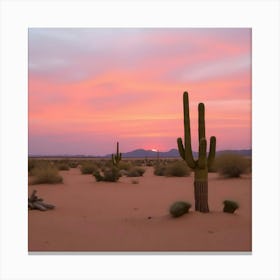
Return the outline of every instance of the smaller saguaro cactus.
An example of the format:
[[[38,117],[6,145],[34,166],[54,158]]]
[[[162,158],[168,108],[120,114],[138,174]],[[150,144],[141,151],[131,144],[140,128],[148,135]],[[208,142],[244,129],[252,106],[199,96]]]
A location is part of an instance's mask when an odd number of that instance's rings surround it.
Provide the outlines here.
[[[117,141],[117,150],[116,154],[112,154],[112,162],[114,166],[118,166],[118,165],[122,158],[122,155],[119,151],[119,144]]]

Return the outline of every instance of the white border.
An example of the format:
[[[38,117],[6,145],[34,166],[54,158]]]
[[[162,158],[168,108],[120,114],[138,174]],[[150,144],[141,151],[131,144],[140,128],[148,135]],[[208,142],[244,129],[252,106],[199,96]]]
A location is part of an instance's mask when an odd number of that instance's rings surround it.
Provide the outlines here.
[[[279,33],[279,1],[255,1],[251,0],[237,1],[124,1],[12,1],[1,1],[1,203],[1,240],[0,279],[166,279],[280,279],[279,264],[279,142]],[[253,207],[253,255],[82,255],[33,256],[27,254],[27,211],[26,207],[27,155],[27,27],[54,27],[229,27],[253,27]]]

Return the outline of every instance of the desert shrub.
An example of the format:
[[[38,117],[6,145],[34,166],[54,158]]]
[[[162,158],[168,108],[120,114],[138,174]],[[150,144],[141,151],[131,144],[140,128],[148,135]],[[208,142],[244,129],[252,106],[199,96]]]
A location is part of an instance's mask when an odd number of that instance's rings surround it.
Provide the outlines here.
[[[93,175],[98,183],[100,181],[113,182],[117,182],[121,176],[120,172],[118,168],[113,166],[112,168],[108,168],[103,172],[103,176],[100,172],[101,171],[95,170],[93,173]]]
[[[82,163],[80,169],[82,174],[93,174],[96,170],[97,172],[98,168],[94,162],[90,161],[86,161]]]
[[[59,169],[57,170],[69,170],[70,168],[68,163],[64,162],[58,162],[56,164],[55,162],[55,166]]]
[[[229,154],[223,154],[218,157],[217,158],[215,163],[217,170],[221,176],[226,177],[232,178],[236,177],[240,177],[240,175],[245,173],[247,172],[249,167],[248,165],[250,164],[248,160],[244,157],[240,155],[236,154],[232,154],[228,153]]]
[[[139,184],[139,181],[135,179],[134,179],[130,181],[132,182],[130,183],[135,184]]]
[[[118,168],[113,166],[113,167],[104,171],[104,181],[110,182],[114,182],[118,181],[118,180],[121,176],[121,175]]]
[[[189,176],[190,174],[190,170],[187,165],[184,161],[169,161],[167,162],[163,162],[155,165],[154,168],[154,175],[159,176],[167,176],[172,177],[170,176],[178,177]]]
[[[35,168],[35,170],[39,168],[45,169],[46,168],[50,167],[54,167],[54,163],[52,161],[46,160],[37,159],[33,159],[30,161],[30,165],[28,166],[29,174],[29,175],[33,176],[34,170]]]
[[[245,158],[245,159],[247,163],[247,167],[245,173],[251,173],[252,171],[252,158]]]
[[[100,169],[101,168],[105,165],[105,161],[107,160],[101,159],[97,160],[94,160],[95,165]]]
[[[107,169],[109,169],[113,168],[114,164],[113,166],[112,160],[105,160],[101,162],[99,166],[99,167],[103,172]]]
[[[145,165],[145,160],[134,160],[133,163],[134,166],[141,166]]]
[[[32,170],[32,174],[34,177],[32,184],[51,184],[62,183],[63,181],[63,180],[62,176],[60,176],[57,168],[49,165],[50,166],[42,167],[36,167]]]
[[[138,177],[143,176],[144,172],[145,174],[145,169],[141,167],[137,166],[134,167],[129,170],[128,171],[127,176],[130,177]]]
[[[123,170],[119,170],[121,176],[127,176],[128,175],[128,171],[121,169]]]
[[[70,161],[69,163],[69,167],[72,168],[77,168],[79,164],[79,162],[77,161]]]
[[[180,177],[189,176],[190,174],[190,170],[187,165],[184,161],[177,161],[169,163],[166,166],[164,173],[165,176],[169,176]]]
[[[93,176],[94,176],[97,182],[102,181],[103,181],[104,177],[99,173],[101,172],[97,170],[93,172]]]
[[[131,169],[132,167],[132,166],[131,162],[127,161],[120,161],[118,165],[119,170],[125,170],[127,171]]]
[[[191,206],[191,204],[187,202],[183,201],[178,201],[174,203],[173,203],[170,208],[169,211],[172,217],[179,217],[187,213],[188,213],[189,210]]]
[[[224,206],[223,211],[223,212],[230,213],[234,213],[239,207],[238,203],[234,201],[228,200],[227,200],[223,201]]]
[[[150,160],[146,159],[145,162],[146,166],[147,166],[151,167],[155,165],[155,162],[152,160]]]
[[[159,176],[164,176],[165,174],[166,166],[162,164],[158,164],[154,166],[154,175]]]
[[[36,165],[36,161],[33,159],[28,159],[28,172],[30,172]]]

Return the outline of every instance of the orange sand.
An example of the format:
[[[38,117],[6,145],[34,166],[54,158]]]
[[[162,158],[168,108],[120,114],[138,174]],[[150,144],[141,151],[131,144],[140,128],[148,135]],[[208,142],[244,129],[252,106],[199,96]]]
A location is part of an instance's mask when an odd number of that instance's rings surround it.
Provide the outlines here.
[[[193,177],[174,178],[153,176],[153,168],[147,167],[143,177],[135,178],[140,184],[131,184],[133,178],[123,177],[116,183],[95,182],[94,176],[81,174],[78,168],[60,172],[64,180],[64,184],[50,185],[29,185],[29,195],[34,188],[38,191],[37,195],[43,198],[45,202],[56,205],[56,209],[43,212],[35,210],[28,210],[28,243],[29,251],[92,251],[96,252],[105,251],[233,251],[251,251],[252,240],[251,235],[251,176],[245,176],[239,179],[220,179],[216,173],[209,174],[209,201],[210,213],[205,214],[193,211],[193,206],[190,213],[176,219],[169,217],[169,205],[178,200],[185,200],[194,205],[193,194]],[[222,201],[226,199],[236,200],[241,206],[235,214],[222,213]]]

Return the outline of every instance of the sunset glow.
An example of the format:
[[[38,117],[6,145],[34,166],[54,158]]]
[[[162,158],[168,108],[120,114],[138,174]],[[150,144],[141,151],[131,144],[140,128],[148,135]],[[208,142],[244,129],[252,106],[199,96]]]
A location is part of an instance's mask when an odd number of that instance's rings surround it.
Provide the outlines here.
[[[123,153],[140,148],[164,151],[177,148],[176,139],[183,136],[183,114],[182,95],[184,91],[189,91],[192,138],[192,148],[197,151],[197,107],[199,102],[204,102],[206,110],[206,135],[208,140],[212,134],[217,137],[217,150],[230,149],[251,149],[251,29],[186,29],[141,29],[129,28],[125,29],[111,28],[59,29],[33,28],[29,30],[29,155],[43,155],[66,154],[102,155],[114,152],[117,140]]]

